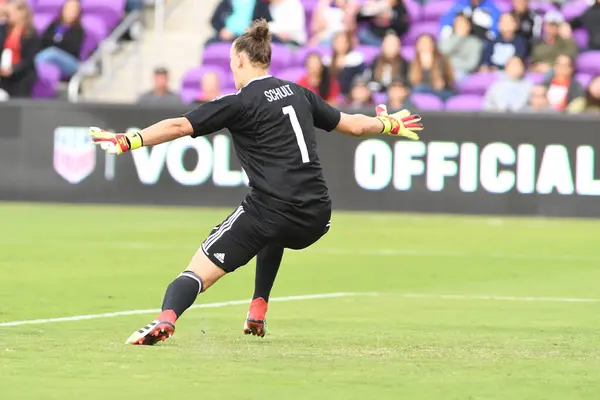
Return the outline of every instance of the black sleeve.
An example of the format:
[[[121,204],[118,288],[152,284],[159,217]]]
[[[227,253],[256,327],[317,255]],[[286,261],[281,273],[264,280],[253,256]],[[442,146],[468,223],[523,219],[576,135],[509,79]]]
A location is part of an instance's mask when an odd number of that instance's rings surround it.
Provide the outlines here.
[[[62,41],[58,47],[65,51],[69,53],[78,59],[80,59],[80,55],[83,43],[84,37],[84,32],[82,27],[78,26],[79,27],[74,27],[70,30],[66,32]]]
[[[41,39],[41,42],[40,49],[45,49],[45,48],[53,46],[54,43],[53,40],[54,35],[57,24],[56,22],[52,22],[45,31]]]
[[[341,117],[340,111],[331,106],[320,97],[308,89],[302,88],[311,105],[312,114],[314,119],[314,126],[325,131],[329,132],[335,129],[339,124]]]
[[[184,115],[190,122],[194,130],[192,137],[204,136],[218,131],[222,129],[234,127],[236,123],[242,116],[242,106],[240,98],[235,94],[231,94],[220,97],[210,102],[201,105]]]
[[[217,7],[213,13],[211,20],[211,24],[213,28],[217,33],[221,31],[225,26],[225,20],[231,12],[231,8],[228,0],[222,0]]]
[[[408,31],[409,27],[409,23],[408,14],[405,4],[402,2],[398,2],[397,6],[393,9],[393,15],[390,27],[393,31],[394,30],[399,37],[404,35]]]
[[[34,60],[37,53],[39,49],[39,38],[35,34],[31,34],[33,35],[27,38],[22,38],[21,44],[22,48],[22,59],[20,63],[13,65],[13,77],[17,78],[21,75],[25,75],[26,74],[35,68]]]

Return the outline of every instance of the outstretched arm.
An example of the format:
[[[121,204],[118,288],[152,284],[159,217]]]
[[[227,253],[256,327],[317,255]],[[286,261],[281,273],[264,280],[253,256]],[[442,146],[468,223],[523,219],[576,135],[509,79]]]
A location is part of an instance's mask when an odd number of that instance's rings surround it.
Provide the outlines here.
[[[174,140],[184,136],[192,135],[194,132],[192,125],[188,119],[184,117],[180,117],[178,118],[172,118],[163,120],[151,126],[146,128],[139,132],[142,140],[142,145],[147,146],[155,145]]]
[[[376,108],[377,117],[370,117],[365,115],[359,114],[352,115],[341,113],[340,120],[337,129],[340,133],[356,136],[365,136],[381,134],[386,134],[403,136],[413,140],[419,140],[418,132],[424,129],[419,115],[412,114],[406,109],[388,116],[386,105],[378,105]]]
[[[384,125],[382,121],[374,117],[370,117],[362,114],[349,114],[341,113],[341,118],[336,130],[344,134],[360,137],[360,136],[377,135],[383,133]]]

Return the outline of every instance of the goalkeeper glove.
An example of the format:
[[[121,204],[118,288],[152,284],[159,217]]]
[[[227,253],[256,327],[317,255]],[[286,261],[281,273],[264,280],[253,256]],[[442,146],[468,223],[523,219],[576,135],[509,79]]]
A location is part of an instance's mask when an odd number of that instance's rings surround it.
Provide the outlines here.
[[[98,144],[105,151],[112,154],[121,154],[128,151],[136,149],[143,146],[143,140],[139,132],[125,134],[121,133],[114,134],[96,127],[90,127],[89,133],[94,144]]]
[[[391,115],[388,115],[386,105],[378,105],[376,108],[377,118],[383,123],[384,127],[381,133],[384,134],[397,135],[406,137],[412,140],[418,140],[419,136],[416,132],[422,131],[425,128],[421,122],[421,117],[416,114],[411,114],[411,112],[407,110],[400,111]]]

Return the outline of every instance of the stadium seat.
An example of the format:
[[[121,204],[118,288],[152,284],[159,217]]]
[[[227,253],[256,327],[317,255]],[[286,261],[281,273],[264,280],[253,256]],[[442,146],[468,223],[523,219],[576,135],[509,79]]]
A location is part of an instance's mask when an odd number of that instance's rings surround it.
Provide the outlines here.
[[[93,14],[99,16],[105,23],[111,29],[117,26],[118,24],[123,18],[125,11],[126,0],[83,0],[82,5],[83,14],[88,15]]]
[[[590,51],[581,54],[577,59],[577,66],[576,70],[581,73],[587,73],[593,75],[600,74],[600,51]]]
[[[302,67],[295,67],[291,68],[288,68],[284,70],[280,71],[277,77],[283,80],[285,80],[293,82],[297,82],[305,73],[305,69]]]
[[[482,110],[483,106],[483,97],[481,96],[469,94],[455,96],[447,100],[445,104],[445,109],[449,111],[478,111]]]
[[[202,65],[214,65],[219,66],[223,68],[228,68],[230,61],[229,56],[229,52],[231,47],[231,43],[212,43],[204,48],[202,56]]]
[[[43,13],[36,13],[34,16],[34,24],[36,28],[37,32],[39,36],[42,36],[45,31],[47,28],[52,22],[56,17],[54,13],[50,13],[47,12]]]
[[[412,24],[407,34],[403,38],[402,43],[408,45],[414,45],[416,41],[420,36],[424,34],[428,34],[432,35],[437,39],[439,33],[440,27],[439,22],[423,22],[416,24]]]
[[[573,38],[576,42],[579,48],[582,49],[587,49],[589,42],[589,35],[586,29],[578,29],[574,31],[573,32]]]
[[[566,1],[561,9],[561,13],[562,13],[566,20],[570,20],[583,14],[589,7],[589,3],[584,0],[577,0],[573,1]]]
[[[372,97],[374,104],[385,104],[387,101],[387,94],[385,93],[384,93],[377,92],[373,93]]]
[[[533,73],[527,73],[524,78],[532,82],[533,84],[538,85],[543,83],[545,79],[545,74],[543,73],[535,73],[531,72]]]
[[[297,50],[293,53],[292,65],[297,66],[303,66],[305,62],[307,56],[311,53],[315,53],[315,52],[319,54],[323,57],[327,56],[331,56],[332,52],[332,47],[320,46],[318,47],[304,47]]]
[[[483,95],[487,91],[488,87],[498,79],[499,74],[493,73],[475,73],[458,82],[457,87],[459,93],[466,94]]]
[[[576,79],[583,87],[587,87],[593,78],[593,75],[588,74],[584,73],[579,73],[577,74],[576,75]]]
[[[550,11],[557,11],[557,9],[555,5],[550,2],[546,1],[541,1],[537,0],[539,1],[534,1],[530,3],[529,8],[539,14],[543,15]]]
[[[442,16],[448,12],[455,2],[454,0],[440,0],[428,2],[423,8],[422,13],[422,21],[433,22],[439,22]]]
[[[410,46],[402,46],[401,50],[401,54],[404,59],[410,62],[411,61],[414,59],[415,55],[415,51],[414,47]]]
[[[202,95],[202,91],[198,88],[195,89],[191,88],[185,88],[181,90],[180,95],[182,102],[188,104],[193,102]],[[227,94],[236,93],[238,90],[232,87],[227,87],[222,89],[221,93],[223,95]]]
[[[218,74],[222,87],[228,87],[233,86],[232,77],[231,73],[227,72],[220,67],[216,66],[199,66],[201,67],[196,67],[187,71],[182,80],[182,89],[190,89],[199,90],[202,77],[205,74],[213,72]]]
[[[410,20],[412,23],[416,23],[422,20],[422,11],[423,13],[422,7],[417,1],[413,0],[404,0],[404,4],[407,10]]]
[[[441,99],[435,95],[423,93],[415,93],[410,96],[410,98],[419,110],[441,110],[445,107]]]
[[[380,47],[360,45],[355,50],[363,54],[364,58],[364,63],[367,65],[371,65],[374,60],[380,53]]]
[[[64,0],[36,0],[33,6],[36,13],[46,13],[50,14],[54,17],[57,16],[64,3]]]
[[[57,95],[57,91],[60,80],[60,71],[57,66],[52,64],[38,63],[36,67],[38,78],[34,86],[32,96],[34,98],[55,98]]]

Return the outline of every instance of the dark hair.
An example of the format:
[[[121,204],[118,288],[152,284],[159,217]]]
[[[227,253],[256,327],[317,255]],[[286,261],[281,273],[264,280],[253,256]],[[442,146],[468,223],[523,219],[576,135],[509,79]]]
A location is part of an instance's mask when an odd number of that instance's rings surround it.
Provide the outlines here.
[[[235,40],[234,45],[237,53],[244,52],[247,54],[252,64],[263,66],[268,68],[271,61],[271,42],[272,36],[269,30],[268,22],[264,19],[254,20],[251,27],[243,34]]]
[[[345,37],[348,43],[348,47],[347,51],[344,56],[348,54],[353,51],[353,46],[352,39],[349,32],[343,31],[337,33],[334,37],[334,44],[337,37]],[[330,70],[332,76],[337,78],[339,71],[337,67],[337,61],[339,54],[335,50],[335,48],[333,48],[333,54],[331,59]]]
[[[585,97],[586,105],[586,109],[592,107],[600,107],[600,98],[596,97],[593,96],[590,89],[591,85],[595,80],[599,80],[600,78],[600,74],[594,77],[590,82],[587,89],[586,90]]]
[[[326,100],[329,98],[331,87],[331,78],[329,69],[325,67],[323,63],[322,58],[320,54],[316,52],[311,52],[306,56],[305,63],[312,57],[317,57],[321,65],[321,75],[319,85],[319,94],[322,98]]]
[[[445,83],[447,88],[452,88],[454,85],[454,73],[447,58],[440,52],[436,45],[435,37],[430,34],[421,34],[416,41],[416,53],[409,70],[409,78],[411,85],[415,85],[423,83],[430,83],[434,79],[441,78]],[[424,79],[426,75],[422,66],[418,47],[418,43],[425,38],[429,40],[433,43],[433,64],[429,73],[430,82],[425,82]]]
[[[64,11],[67,5],[70,1],[73,1],[80,5],[79,14],[76,19],[73,23],[73,26],[77,27],[81,27],[82,24],[81,21],[82,16],[81,3],[79,0],[66,0],[61,8],[60,14],[59,15],[57,19],[57,22],[64,23],[63,17]]]

